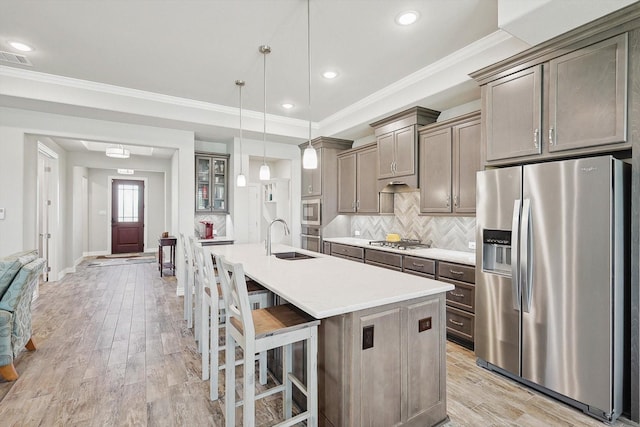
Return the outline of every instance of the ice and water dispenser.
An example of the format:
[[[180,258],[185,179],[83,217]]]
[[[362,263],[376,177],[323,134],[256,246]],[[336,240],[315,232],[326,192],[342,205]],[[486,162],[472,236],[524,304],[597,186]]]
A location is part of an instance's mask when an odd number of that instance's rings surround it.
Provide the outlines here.
[[[511,276],[511,230],[498,230],[484,229],[483,234],[482,249],[483,253],[482,260],[482,268],[484,272]]]

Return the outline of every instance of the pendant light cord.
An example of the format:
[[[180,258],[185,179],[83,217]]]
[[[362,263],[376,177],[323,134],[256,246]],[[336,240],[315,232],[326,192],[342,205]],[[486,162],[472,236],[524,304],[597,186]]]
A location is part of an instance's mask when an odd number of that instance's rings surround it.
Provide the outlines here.
[[[263,125],[263,165],[266,165],[266,110],[267,106],[266,97],[266,55],[271,51],[266,49],[266,45],[264,50],[263,48],[263,54],[264,58],[263,65],[263,76],[264,98],[264,104]]]
[[[243,129],[242,126],[242,111],[243,107],[242,100],[242,88],[244,84],[244,82],[240,80],[236,80],[236,85],[238,85],[239,89],[239,106],[240,110],[239,113],[240,141],[240,152],[242,156]],[[243,171],[242,158],[241,159],[241,167],[240,174],[243,175]]]
[[[312,121],[311,98],[311,58],[310,51],[311,47],[310,38],[311,33],[310,24],[310,0],[307,0],[307,25],[308,33],[307,42],[308,64],[308,102],[309,124],[309,147],[312,147],[311,143],[312,131]]]

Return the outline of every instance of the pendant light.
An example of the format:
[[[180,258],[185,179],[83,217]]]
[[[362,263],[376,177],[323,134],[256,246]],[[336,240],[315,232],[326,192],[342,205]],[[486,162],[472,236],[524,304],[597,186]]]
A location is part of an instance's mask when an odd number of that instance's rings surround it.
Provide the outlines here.
[[[235,83],[239,89],[239,123],[240,137],[239,142],[240,150],[240,172],[237,177],[236,185],[239,187],[246,187],[246,177],[243,173],[242,148],[243,133],[242,132],[242,89],[245,84],[244,80],[236,80]]]
[[[259,176],[260,180],[270,180],[270,171],[269,167],[266,163],[266,105],[267,107],[266,100],[266,56],[271,52],[271,48],[267,45],[260,45],[259,50],[264,56],[264,104],[263,137],[263,163],[259,171]]]
[[[309,138],[308,140],[309,144],[307,148],[305,148],[303,155],[303,169],[316,169],[318,161],[316,151],[311,144],[312,132],[311,102],[311,69],[310,38],[310,0],[307,0],[307,28],[308,32],[307,37],[308,70],[308,102],[309,124]]]

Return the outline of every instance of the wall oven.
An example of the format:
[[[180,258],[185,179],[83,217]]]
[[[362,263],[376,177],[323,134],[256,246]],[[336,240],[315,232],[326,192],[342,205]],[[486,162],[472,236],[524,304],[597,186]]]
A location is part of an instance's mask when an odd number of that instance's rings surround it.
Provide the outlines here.
[[[319,227],[306,226],[302,226],[301,241],[301,245],[302,249],[318,252],[322,252],[322,244]]]
[[[308,199],[302,200],[301,219],[301,224],[304,225],[321,226],[321,199],[317,199]]]

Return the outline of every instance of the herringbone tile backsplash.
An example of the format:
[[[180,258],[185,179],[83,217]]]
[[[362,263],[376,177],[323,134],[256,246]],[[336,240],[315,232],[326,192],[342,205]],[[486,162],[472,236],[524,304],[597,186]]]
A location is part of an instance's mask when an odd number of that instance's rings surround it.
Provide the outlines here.
[[[351,217],[351,224],[352,236],[357,229],[361,233],[360,237],[376,240],[385,239],[387,233],[396,233],[405,238],[419,239],[424,242],[432,241],[432,247],[469,252],[475,252],[468,248],[469,241],[475,241],[475,228],[476,224],[475,217],[419,216],[420,193],[416,192],[395,193],[394,198],[394,215],[366,216],[355,215]]]

